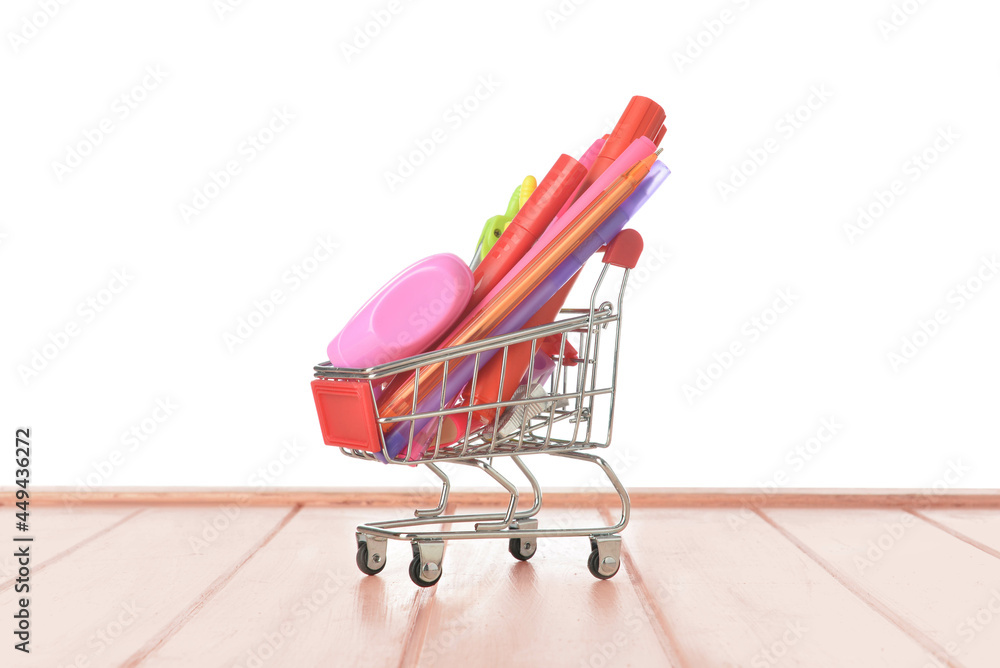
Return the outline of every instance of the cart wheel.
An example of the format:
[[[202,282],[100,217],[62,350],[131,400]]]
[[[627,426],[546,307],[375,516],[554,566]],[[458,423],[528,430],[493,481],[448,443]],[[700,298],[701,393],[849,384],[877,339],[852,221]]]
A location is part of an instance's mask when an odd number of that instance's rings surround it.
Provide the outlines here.
[[[600,570],[601,563],[598,549],[594,548],[592,551],[588,560],[588,568],[594,577],[605,580],[611,578],[619,571],[620,561],[616,560],[614,564],[614,570],[609,573],[605,573]]]
[[[361,542],[358,547],[356,558],[357,565],[362,572],[368,575],[377,575],[384,569],[386,561],[383,559],[381,563],[377,569],[373,569],[368,565],[369,557],[368,547],[366,542]]]
[[[419,555],[415,555],[410,563],[409,570],[410,579],[417,585],[421,587],[429,587],[435,585],[440,578],[442,571],[440,566],[432,563],[428,563],[429,569],[425,572],[429,577],[432,573],[435,576],[430,581],[422,579],[421,574],[422,569],[421,564],[421,560]]]
[[[511,538],[509,541],[509,552],[517,559],[523,561],[527,561],[535,554],[537,546],[530,538],[526,540],[522,543],[522,539],[518,538]]]

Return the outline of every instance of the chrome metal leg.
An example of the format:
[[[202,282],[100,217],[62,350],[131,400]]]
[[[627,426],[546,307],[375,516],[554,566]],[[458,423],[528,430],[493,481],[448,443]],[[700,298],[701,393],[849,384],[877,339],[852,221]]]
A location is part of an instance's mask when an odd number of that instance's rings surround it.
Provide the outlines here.
[[[477,467],[483,470],[508,491],[510,495],[510,500],[507,511],[502,520],[498,522],[480,522],[475,524],[476,531],[488,531],[503,530],[510,526],[516,512],[519,495],[517,488],[494,468],[482,460],[474,459],[473,460],[459,461],[455,462]]]
[[[621,511],[621,517],[618,523],[612,527],[608,527],[608,533],[618,533],[627,526],[630,514],[630,501],[627,491],[611,467],[603,458],[585,453],[579,452],[567,452],[565,453],[552,453],[552,455],[594,463],[601,468],[612,484],[620,498],[622,508]]]
[[[426,463],[425,466],[441,479],[443,483],[439,504],[435,509],[418,509],[413,512],[416,517],[436,517],[443,513],[447,505],[450,489],[450,480],[446,474],[436,465],[432,463]]]
[[[529,510],[516,513],[516,518],[530,518],[537,514],[541,510],[542,504],[542,491],[537,479],[527,466],[519,456],[514,455],[510,457],[528,480],[534,496],[534,501],[532,506]]]

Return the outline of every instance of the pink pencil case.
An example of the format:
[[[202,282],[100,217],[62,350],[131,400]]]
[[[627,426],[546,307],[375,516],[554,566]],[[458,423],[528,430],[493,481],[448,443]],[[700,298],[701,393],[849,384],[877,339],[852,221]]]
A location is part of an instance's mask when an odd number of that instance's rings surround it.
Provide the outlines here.
[[[394,277],[366,302],[329,344],[327,351],[332,366],[351,368],[368,368],[424,352],[454,325],[467,307],[473,291],[473,275],[465,261],[452,254],[444,253],[425,258],[408,267]]]

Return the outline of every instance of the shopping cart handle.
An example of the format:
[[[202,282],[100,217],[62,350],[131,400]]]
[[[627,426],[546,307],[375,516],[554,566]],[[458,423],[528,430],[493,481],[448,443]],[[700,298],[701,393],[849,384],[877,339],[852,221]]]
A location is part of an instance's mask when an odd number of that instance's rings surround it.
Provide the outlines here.
[[[603,263],[625,268],[634,269],[643,250],[643,241],[641,235],[635,230],[630,228],[620,231],[606,248],[603,258]]]

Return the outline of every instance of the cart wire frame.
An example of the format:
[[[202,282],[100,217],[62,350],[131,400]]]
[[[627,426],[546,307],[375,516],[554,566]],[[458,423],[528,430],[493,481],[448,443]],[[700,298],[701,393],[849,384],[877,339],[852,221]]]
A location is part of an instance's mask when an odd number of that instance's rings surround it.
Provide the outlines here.
[[[414,510],[414,518],[367,523],[357,526],[357,566],[366,574],[375,575],[385,567],[387,540],[410,541],[413,555],[408,573],[415,584],[425,587],[436,584],[441,576],[445,541],[459,539],[507,539],[512,556],[523,561],[534,555],[539,537],[589,537],[591,549],[587,567],[596,578],[607,579],[617,574],[621,559],[621,532],[628,524],[630,512],[629,494],[605,459],[580,451],[610,446],[615,404],[622,311],[630,269],[634,268],[642,248],[642,238],[633,230],[624,230],[610,243],[603,257],[604,264],[591,293],[589,309],[562,309],[563,319],[544,325],[422,354],[365,369],[336,368],[326,362],[313,367],[316,379],[367,384],[375,408],[372,416],[382,452],[341,447],[343,453],[352,458],[406,466],[425,465],[442,483],[437,507]],[[592,463],[601,469],[621,499],[621,516],[615,525],[593,527],[539,528],[536,516],[542,508],[542,487],[521,457],[528,454],[545,454]],[[452,482],[440,465],[444,463],[478,467],[506,490],[510,498],[505,512],[455,515],[445,515]],[[551,357],[556,364],[544,395],[502,400],[509,347],[531,342],[531,365],[525,377],[531,379],[540,339],[559,336],[558,354]],[[475,355],[475,362],[467,396],[474,397],[483,353],[502,355],[498,401],[452,407],[445,406],[448,364]],[[397,374],[414,374],[413,412],[397,416],[379,416],[375,388]],[[416,412],[421,368],[443,362],[439,410]],[[518,510],[519,488],[493,467],[493,457],[510,457],[529,483],[534,498],[530,508]],[[405,421],[410,424],[406,449],[396,458],[389,457],[384,432]],[[598,294],[613,264],[623,269],[616,305],[606,301],[597,305]],[[452,443],[441,443],[445,416],[465,413],[468,417],[465,434]],[[609,382],[597,383],[602,335],[613,350]],[[436,417],[436,435],[421,453],[414,446],[418,423],[433,424],[427,419]],[[495,413],[492,426],[473,431],[471,413],[490,410]],[[471,524],[473,529],[414,531],[415,526]],[[566,356],[569,336],[577,335],[577,357]],[[515,431],[501,431],[502,415],[513,416]],[[595,431],[595,422],[606,415],[606,427]],[[598,398],[607,400],[607,411],[597,409]],[[517,409],[521,419],[516,425]]]

